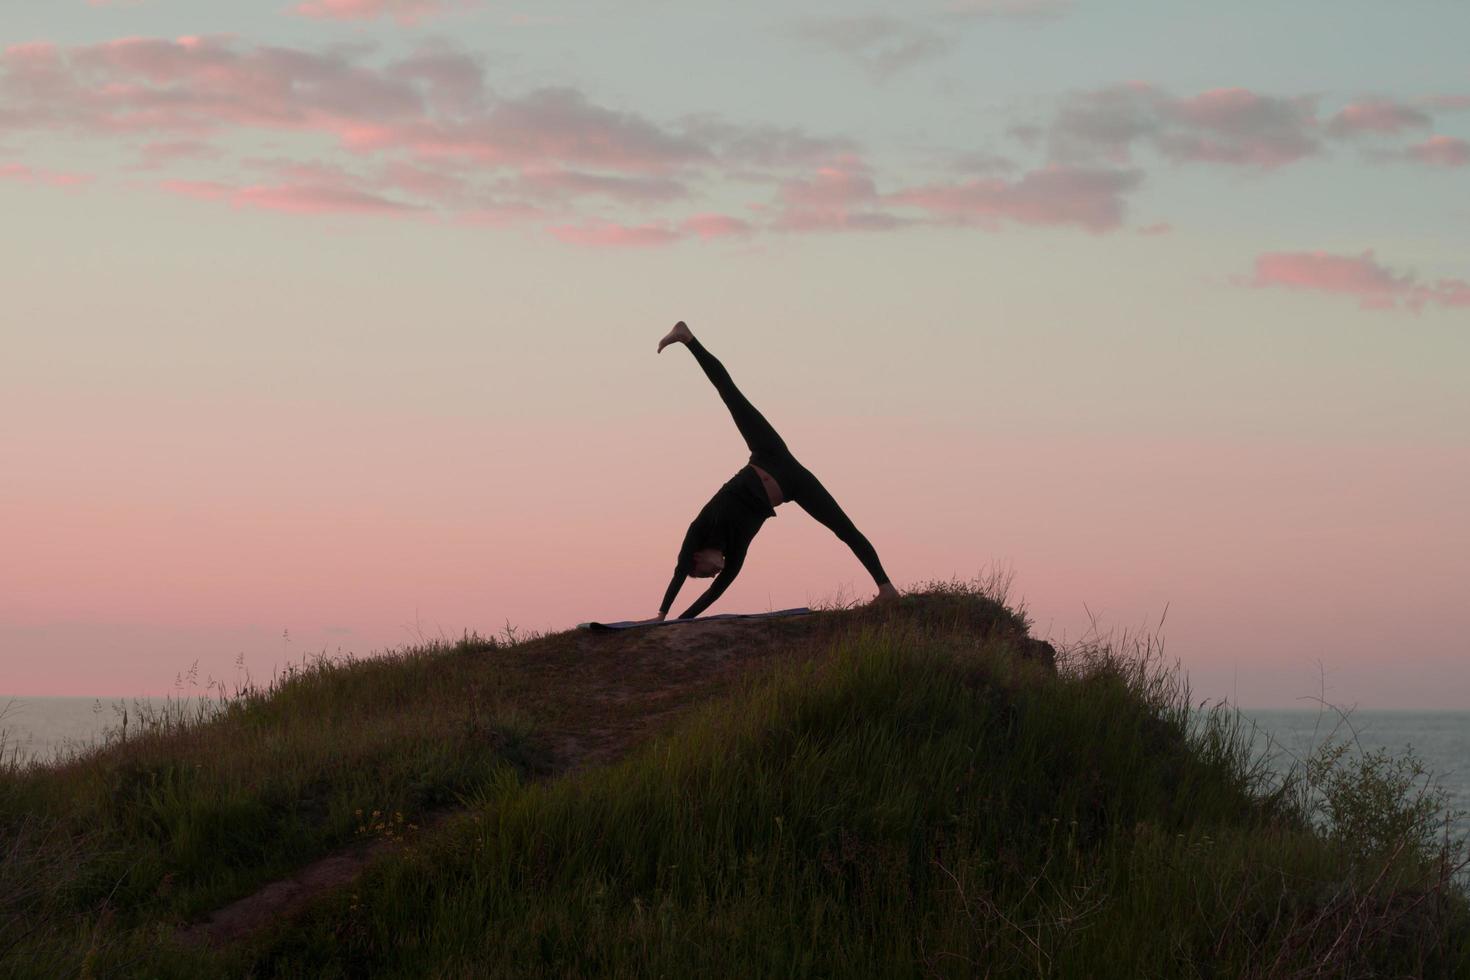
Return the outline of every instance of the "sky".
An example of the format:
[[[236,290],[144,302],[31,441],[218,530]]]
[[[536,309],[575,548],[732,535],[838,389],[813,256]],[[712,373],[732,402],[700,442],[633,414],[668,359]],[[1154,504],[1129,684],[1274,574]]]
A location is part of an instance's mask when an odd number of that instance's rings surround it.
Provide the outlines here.
[[[0,47],[0,695],[137,696],[238,681],[320,653],[365,655],[421,640],[548,630],[655,614],[689,520],[748,455],[721,402],[685,349],[654,347],[683,318],[871,540],[898,588],[1007,571],[1039,634],[1060,641],[1155,634],[1187,673],[1195,699],[1258,707],[1470,708],[1470,61],[1470,6],[1449,1],[1202,4],[976,0],[895,5],[454,0],[302,0],[250,5],[209,0],[6,0]],[[710,612],[759,611],[875,594],[862,565],[831,533],[788,504],[755,539],[741,576]],[[691,579],[674,606],[682,611],[705,584]]]

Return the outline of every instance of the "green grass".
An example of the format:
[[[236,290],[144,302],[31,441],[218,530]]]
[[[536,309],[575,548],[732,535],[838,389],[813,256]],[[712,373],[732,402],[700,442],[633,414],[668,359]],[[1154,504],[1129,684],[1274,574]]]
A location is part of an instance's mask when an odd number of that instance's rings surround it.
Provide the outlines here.
[[[81,970],[88,950],[107,948],[123,937],[156,939],[169,924],[210,910],[343,844],[381,832],[539,764],[518,713],[495,702],[494,681],[469,668],[492,643],[472,639],[454,647],[431,647],[386,660],[310,664],[290,670],[265,689],[248,687],[225,699],[136,712],[99,751],[80,753],[54,767],[0,767],[0,975],[64,976]]]
[[[0,970],[159,976],[633,976],[1454,977],[1470,972],[1470,904],[1451,879],[1455,848],[1434,845],[1434,812],[1393,769],[1332,759],[1284,778],[1267,771],[1232,711],[1193,709],[1183,680],[1148,648],[1121,653],[1096,645],[1066,651],[1058,668],[1019,655],[1024,618],[963,587],[932,588],[885,611],[826,612],[810,643],[699,704],[620,762],[548,780],[504,779],[508,745],[534,746],[536,735],[486,722],[496,759],[469,773],[453,768],[464,741],[433,751],[456,728],[411,720],[462,708],[469,674],[497,677],[503,713],[553,696],[495,671],[496,654],[439,649],[377,663],[330,667],[242,708],[231,732],[255,733],[236,764],[196,770],[194,797],[268,808],[318,778],[340,787],[341,808],[367,797],[403,799],[422,767],[473,799],[467,811],[379,860],[355,885],[325,897],[305,915],[222,953],[180,946],[161,924],[266,862],[281,867],[351,829],[297,814],[286,822],[302,840],[289,852],[264,846],[266,824],[244,819],[254,850],[227,863],[194,855],[191,899],[111,896],[114,919],[92,914],[100,886],[141,848],[162,872],[171,839],[131,818],[112,832],[109,869],[91,889],[45,899],[72,912],[71,925],[14,944]],[[58,774],[13,774],[4,779],[0,824],[9,835],[35,811],[79,829],[106,808],[97,759]],[[360,756],[332,761],[362,717],[397,709],[403,728]],[[295,743],[322,747],[289,781],[266,761]],[[224,738],[207,725],[160,737],[156,760],[174,740]],[[136,809],[181,815],[189,807],[173,802]],[[462,675],[422,693],[440,672]],[[337,729],[316,731],[340,710]]]

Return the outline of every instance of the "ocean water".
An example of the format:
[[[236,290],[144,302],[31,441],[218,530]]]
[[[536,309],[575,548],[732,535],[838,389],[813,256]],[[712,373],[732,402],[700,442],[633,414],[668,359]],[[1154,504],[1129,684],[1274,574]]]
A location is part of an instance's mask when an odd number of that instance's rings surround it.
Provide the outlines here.
[[[124,707],[135,716],[138,705],[153,706],[162,704],[162,699],[109,699],[66,697],[32,698],[13,698],[0,695],[0,750],[6,760],[13,759],[23,762],[49,761],[73,748],[83,748],[95,744],[108,728],[115,728],[121,723],[120,708]]]
[[[1293,710],[1242,710],[1243,714],[1275,742],[1273,757],[1279,770],[1290,764],[1293,758],[1304,759],[1331,736],[1336,741],[1347,739],[1366,753],[1383,749],[1396,756],[1410,751],[1431,774],[1431,781],[1446,791],[1449,809],[1460,813],[1453,828],[1459,835],[1470,836],[1470,711],[1447,711],[1443,712],[1354,710],[1343,720],[1335,711]]]
[[[1470,712],[1355,711],[1348,716],[1352,731],[1341,725],[1336,713],[1311,710],[1247,710],[1242,713],[1275,742],[1277,766],[1289,765],[1292,757],[1305,758],[1337,728],[1339,736],[1353,738],[1366,752],[1384,748],[1397,755],[1408,749],[1430,770],[1448,795],[1450,808],[1470,813]],[[6,756],[26,761],[46,761],[69,749],[90,745],[121,722],[117,707],[125,704],[135,713],[138,702],[158,706],[159,700],[122,701],[88,698],[0,698],[0,744]],[[1470,815],[1460,816],[1457,831],[1470,836]]]

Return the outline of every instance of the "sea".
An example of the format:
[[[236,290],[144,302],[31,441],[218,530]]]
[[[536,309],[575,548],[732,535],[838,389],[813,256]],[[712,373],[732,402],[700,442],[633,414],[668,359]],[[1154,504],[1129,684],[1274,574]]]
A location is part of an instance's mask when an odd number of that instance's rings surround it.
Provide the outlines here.
[[[1450,813],[1458,813],[1452,829],[1457,835],[1470,836],[1470,711],[1386,711],[1354,710],[1344,718],[1333,711],[1294,710],[1241,710],[1246,721],[1255,727],[1257,743],[1280,771],[1297,759],[1305,759],[1329,737],[1350,740],[1353,752],[1385,750],[1396,756],[1409,751],[1429,771],[1432,784],[1444,790]],[[24,763],[44,763],[95,744],[110,730],[119,726],[124,708],[136,719],[140,706],[159,708],[162,699],[10,698],[0,695],[0,759]]]
[[[1415,786],[1444,792],[1446,809],[1452,818],[1451,833],[1461,837],[1470,837],[1470,711],[1354,710],[1343,715],[1333,710],[1280,709],[1276,710],[1242,710],[1242,715],[1257,728],[1257,743],[1269,755],[1277,772],[1309,756],[1327,740],[1349,743],[1350,753],[1386,751],[1391,756],[1412,755],[1428,773]]]
[[[125,699],[80,697],[7,697],[0,694],[0,759],[26,764],[52,762],[69,753],[83,751],[101,742],[108,730],[120,726],[124,710],[134,719],[141,711],[164,705],[164,699],[142,698]]]

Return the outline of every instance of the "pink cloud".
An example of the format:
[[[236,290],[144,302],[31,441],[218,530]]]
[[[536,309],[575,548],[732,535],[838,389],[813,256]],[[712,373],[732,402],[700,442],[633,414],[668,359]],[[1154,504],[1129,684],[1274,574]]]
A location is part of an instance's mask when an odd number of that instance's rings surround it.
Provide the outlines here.
[[[361,191],[327,186],[249,186],[236,191],[230,201],[237,207],[246,207],[300,214],[343,213],[378,213],[401,214],[416,210],[412,206]]]
[[[464,156],[487,164],[534,165],[551,161],[623,171],[660,172],[679,165],[710,160],[710,150],[693,139],[665,130],[636,115],[596,106],[574,89],[543,89],[520,98],[503,100],[487,113],[471,119],[413,125],[396,132],[396,140],[426,156]]]
[[[176,40],[129,39],[65,50],[47,44],[10,48],[0,59],[0,95],[15,105],[13,127],[70,129],[90,134],[128,132],[167,134],[170,139],[195,138],[230,129],[319,132],[337,136],[348,149],[363,153],[405,150],[427,157],[462,156],[487,165],[530,166],[569,165],[648,173],[713,159],[710,150],[695,139],[663,128],[637,115],[598,106],[571,88],[545,89],[485,106],[479,64],[455,52],[432,50],[381,68],[359,64],[356,53],[343,49],[320,54],[282,48],[244,47],[224,38],[191,38]]]
[[[1131,160],[1132,148],[1136,142],[1153,138],[1163,128],[1158,112],[1166,97],[1152,85],[1144,82],[1127,82],[1069,96],[1063,100],[1047,133],[1051,157],[1064,161],[1104,161],[1114,164],[1123,164]],[[1037,144],[1044,131],[1039,127],[1028,125],[1011,126],[1011,134],[1028,145]]]
[[[445,14],[452,5],[442,0],[307,0],[294,8],[294,12],[303,17],[319,19],[350,20],[371,20],[389,16],[404,26],[413,26],[425,19]]]
[[[1097,233],[1111,230],[1121,223],[1125,208],[1124,195],[1139,184],[1143,176],[1137,171],[1052,166],[1025,174],[1015,181],[991,178],[913,188],[889,196],[892,202],[922,209],[941,221],[995,228],[1007,222],[1028,225],[1075,225]]]
[[[734,236],[741,236],[750,234],[754,228],[748,222],[727,215],[715,213],[703,213],[694,215],[684,220],[680,226],[681,230],[702,239],[711,239]]]
[[[413,206],[358,190],[322,185],[257,185],[237,187],[215,182],[200,181],[166,180],[159,185],[168,192],[197,199],[226,202],[238,209],[253,209],[298,214],[351,213],[364,214],[407,214],[417,210]]]
[[[92,183],[95,179],[93,175],[55,172],[43,172],[40,176],[41,180],[54,186],[69,187],[76,187]]]
[[[483,110],[486,100],[484,66],[477,58],[459,51],[440,40],[423,45],[414,53],[392,64],[389,70],[394,78],[408,81],[421,86],[426,103],[431,110],[442,113],[472,114]]]
[[[144,145],[142,163],[180,179],[199,175],[176,172],[189,160],[284,134],[332,138],[351,169],[298,164],[292,169],[244,154],[231,162],[270,173],[230,178],[228,188],[210,192],[240,208],[263,208],[295,213],[350,212],[391,214],[429,207],[474,222],[543,221],[542,208],[555,201],[561,240],[609,244],[646,243],[767,231],[886,230],[923,222],[999,227],[1006,224],[1069,225],[1102,232],[1117,227],[1141,174],[1122,167],[1060,163],[1013,176],[979,170],[885,194],[851,142],[782,127],[736,125],[708,117],[690,117],[668,126],[629,111],[597,104],[575,89],[550,87],[507,97],[488,90],[481,61],[439,42],[394,61],[375,60],[370,48],[341,46],[318,51],[253,45],[231,38],[191,37],[172,40],[137,38],[70,47],[36,42],[0,52],[0,114],[8,131],[53,130]],[[1234,90],[1178,101],[1141,82],[1070,107],[1113,112],[1089,130],[1079,117],[1073,133],[1092,149],[1105,144],[1123,150],[1142,139],[1168,149],[1165,136],[1226,131],[1264,141],[1279,103]],[[659,209],[710,180],[775,181],[777,199],[761,222],[667,217]],[[622,210],[580,214],[575,206],[588,197],[601,197]],[[198,192],[212,185],[177,180],[165,186]],[[1260,164],[1281,157],[1246,153]]]
[[[1396,274],[1378,262],[1370,251],[1354,256],[1315,251],[1292,253],[1266,253],[1257,257],[1253,276],[1245,283],[1258,288],[1273,287],[1341,294],[1356,298],[1361,308],[1378,310],[1409,309],[1418,312],[1428,305],[1444,307],[1470,307],[1470,283],[1457,279],[1444,279],[1432,282],[1421,282],[1412,274]]]
[[[10,130],[57,129],[103,138],[147,138],[140,166],[159,169],[214,152],[206,138],[247,132],[326,134],[359,159],[376,159],[375,179],[296,173],[279,180],[243,181],[229,196],[237,205],[306,213],[355,210],[390,213],[407,206],[391,200],[393,190],[406,191],[441,208],[464,211],[466,216],[539,215],[531,201],[543,198],[571,200],[593,195],[642,208],[688,196],[683,173],[720,166],[721,160],[696,130],[713,133],[733,157],[778,160],[832,145],[792,130],[704,123],[673,130],[633,113],[597,105],[572,88],[549,88],[495,100],[487,93],[481,62],[441,44],[426,45],[410,56],[384,65],[367,63],[367,49],[341,47],[320,52],[248,45],[232,39],[206,37],[169,40],[136,38],[70,48],[43,43],[13,46],[0,55],[0,118]]]
[[[780,185],[781,210],[774,226],[783,230],[798,231],[860,230],[887,230],[905,223],[904,219],[879,209],[881,202],[874,180],[866,165],[856,156],[845,156],[817,168],[810,176],[788,179]]]
[[[932,183],[882,195],[867,167],[859,158],[845,157],[819,168],[811,176],[787,180],[780,187],[780,210],[774,226],[784,230],[885,230],[914,222],[892,208],[915,209],[928,213],[929,219],[946,224],[972,225],[995,229],[1009,223],[1028,225],[1074,225],[1099,233],[1119,226],[1125,209],[1123,196],[1142,180],[1140,172],[1055,165],[1027,173],[1018,178],[986,177],[963,181]]]
[[[1277,167],[1316,153],[1319,145],[1312,131],[1316,126],[1314,100],[1305,96],[1289,99],[1257,94],[1241,87],[1206,91],[1193,97],[1164,103],[1164,116],[1179,125],[1179,130],[1162,134],[1158,146],[1166,156],[1182,160]]]
[[[610,175],[558,169],[527,169],[516,181],[517,188],[529,196],[546,196],[568,198],[593,195],[637,203],[665,201],[686,197],[688,190],[682,183],[666,177],[642,175]]]
[[[67,49],[43,44],[8,49],[0,59],[0,94],[12,105],[17,124],[37,128],[64,128],[90,134],[135,133],[167,134],[170,139],[191,138],[234,127],[327,131],[356,119],[411,118],[423,113],[424,89],[390,71],[357,66],[343,53],[320,55],[280,48],[242,48],[225,38],[148,39],[132,38]]]
[[[781,195],[789,207],[797,209],[846,209],[858,204],[874,201],[877,197],[876,185],[866,167],[855,159],[848,159],[819,168],[812,177],[788,181],[781,187]]]
[[[1402,103],[1386,99],[1372,99],[1348,104],[1327,122],[1327,131],[1333,136],[1352,136],[1362,134],[1396,134],[1406,129],[1427,127],[1432,123],[1429,115],[1421,110]]]
[[[1470,143],[1465,140],[1443,135],[1435,135],[1420,143],[1411,146],[1405,151],[1406,156],[1419,162],[1434,166],[1449,167],[1461,167],[1470,164]]]
[[[838,137],[816,137],[795,128],[766,125],[735,125],[705,116],[697,116],[688,120],[684,130],[688,136],[707,146],[729,165],[766,168],[807,167],[822,164],[832,159],[855,155],[859,149],[853,141]]]
[[[1130,161],[1134,147],[1144,143],[1174,162],[1210,163],[1277,168],[1321,151],[1314,99],[1307,97],[1288,98],[1259,94],[1243,88],[1216,89],[1177,99],[1151,83],[1135,81],[1069,96],[1060,107],[1048,133],[1052,159],[1072,163],[1101,162],[1120,164]]]
[[[668,244],[678,240],[681,236],[680,232],[663,224],[626,225],[608,221],[595,221],[576,225],[551,226],[546,230],[560,241],[570,244],[599,247],[643,247]]]
[[[758,226],[729,216],[662,217],[655,209],[690,196],[697,181],[713,180],[787,180],[784,229],[894,227],[905,220],[882,211],[871,174],[852,164],[853,142],[785,127],[739,125],[701,115],[666,126],[633,112],[597,104],[573,88],[549,88],[497,97],[485,84],[483,62],[441,42],[423,45],[406,57],[384,62],[364,46],[339,46],[318,51],[256,45],[228,37],[130,38],[73,47],[37,42],[0,51],[0,123],[8,132],[57,131],[139,147],[136,168],[163,170],[170,191],[251,208],[301,213],[351,212],[391,214],[429,206],[464,221],[488,224],[544,220],[542,207],[548,200],[562,205],[562,240],[614,244],[754,234]],[[272,142],[282,135],[328,137],[353,167],[269,160],[225,148]],[[204,157],[263,173],[212,184],[180,169]],[[631,214],[585,216],[567,208],[590,196],[606,199]],[[381,7],[338,6],[335,14],[368,13]]]
[[[92,183],[96,178],[92,175],[42,170],[37,170],[24,164],[12,162],[0,165],[0,178],[25,181],[37,181],[59,187],[77,187]]]

